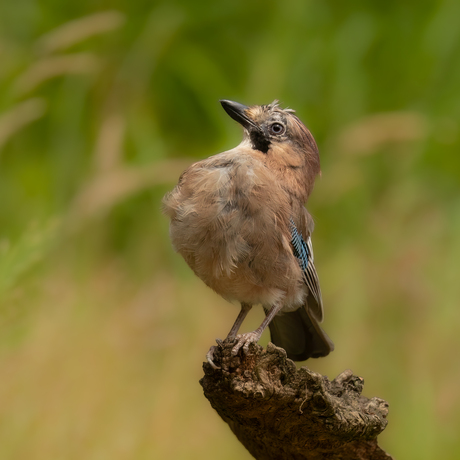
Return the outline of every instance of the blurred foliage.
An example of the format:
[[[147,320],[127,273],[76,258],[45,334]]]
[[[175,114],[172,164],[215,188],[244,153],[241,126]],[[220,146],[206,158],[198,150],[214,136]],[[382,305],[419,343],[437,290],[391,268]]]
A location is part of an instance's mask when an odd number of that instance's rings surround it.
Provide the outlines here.
[[[167,220],[160,213],[161,198],[191,161],[235,146],[241,138],[240,128],[221,110],[218,100],[224,98],[251,104],[271,102],[275,98],[295,110],[313,132],[320,147],[323,171],[308,206],[316,221],[315,252],[325,300],[327,331],[336,343],[336,351],[326,359],[308,362],[308,366],[333,378],[347,367],[366,378],[365,395],[382,397],[390,402],[390,423],[380,442],[396,459],[460,458],[460,368],[456,351],[460,346],[459,272],[460,248],[460,30],[458,23],[460,4],[456,0],[408,2],[256,1],[91,1],[69,2],[20,0],[0,3],[0,407],[0,458],[11,459],[139,459],[250,458],[203,398],[198,383],[201,361],[215,337],[224,337],[238,312],[197,281],[169,245]],[[251,316],[243,328],[257,327],[262,311]]]

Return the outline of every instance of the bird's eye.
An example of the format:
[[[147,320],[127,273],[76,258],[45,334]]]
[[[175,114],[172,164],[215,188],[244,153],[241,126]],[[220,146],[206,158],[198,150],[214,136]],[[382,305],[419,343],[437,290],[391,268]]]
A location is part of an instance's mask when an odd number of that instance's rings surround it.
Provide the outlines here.
[[[270,126],[270,130],[272,134],[276,135],[280,135],[284,133],[285,131],[285,127],[280,123],[274,123]]]

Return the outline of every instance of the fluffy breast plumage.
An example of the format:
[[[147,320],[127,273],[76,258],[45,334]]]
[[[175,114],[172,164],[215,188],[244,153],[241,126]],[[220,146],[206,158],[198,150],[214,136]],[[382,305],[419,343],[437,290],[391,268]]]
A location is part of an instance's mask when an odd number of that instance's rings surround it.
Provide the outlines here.
[[[285,190],[277,184],[277,179],[259,159],[233,151],[229,151],[196,163],[184,172],[177,187],[164,198],[164,209],[171,219],[170,234],[174,247],[203,281],[226,299],[253,303],[271,304],[282,299],[287,304],[300,304],[305,294],[300,268],[290,246],[289,222],[291,210],[289,197]]]

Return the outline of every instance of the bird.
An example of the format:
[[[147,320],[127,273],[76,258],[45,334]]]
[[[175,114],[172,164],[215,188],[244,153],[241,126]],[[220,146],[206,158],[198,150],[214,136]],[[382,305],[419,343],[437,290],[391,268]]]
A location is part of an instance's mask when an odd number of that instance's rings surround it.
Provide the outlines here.
[[[320,162],[318,148],[313,136],[292,109],[282,109],[277,100],[269,104],[248,106],[229,100],[219,100],[228,115],[243,127],[243,141],[234,148],[194,163],[182,173],[176,187],[163,198],[163,211],[170,219],[170,237],[173,247],[202,281],[226,300],[240,303],[241,309],[225,341],[233,345],[231,353],[235,357],[241,348],[247,354],[251,343],[258,342],[264,330],[269,327],[272,343],[285,350],[288,358],[299,361],[327,356],[334,348],[334,344],[320,325],[323,319],[323,306],[321,290],[315,264],[311,237],[315,223],[305,206],[320,170]],[[262,305],[266,316],[255,331],[238,334],[245,317],[254,305]],[[214,368],[218,368],[213,361],[215,347],[211,347],[206,358]]]

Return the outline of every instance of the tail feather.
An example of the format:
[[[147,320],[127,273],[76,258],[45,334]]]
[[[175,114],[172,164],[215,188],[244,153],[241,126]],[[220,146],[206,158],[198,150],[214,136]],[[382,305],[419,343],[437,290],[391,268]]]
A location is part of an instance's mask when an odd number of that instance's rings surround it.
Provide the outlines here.
[[[327,356],[334,348],[334,344],[328,336],[322,329],[317,320],[309,311],[307,305],[291,312],[286,312],[276,316],[274,318],[269,325],[271,336],[271,340],[275,345],[285,349],[289,358],[295,361],[303,361],[309,358],[317,358]]]

